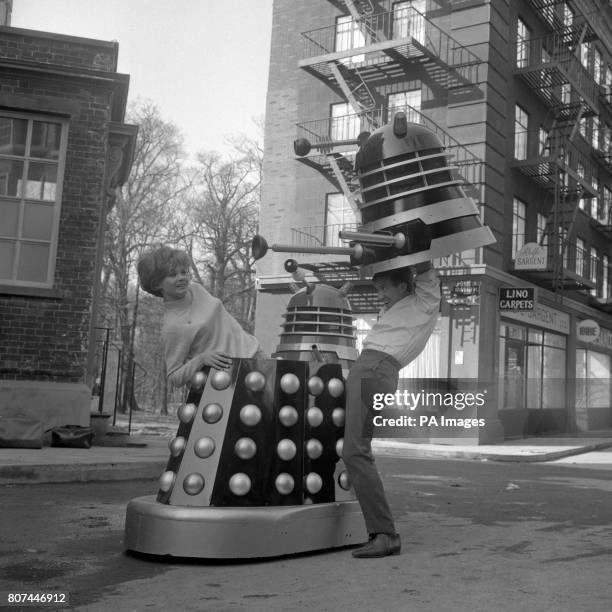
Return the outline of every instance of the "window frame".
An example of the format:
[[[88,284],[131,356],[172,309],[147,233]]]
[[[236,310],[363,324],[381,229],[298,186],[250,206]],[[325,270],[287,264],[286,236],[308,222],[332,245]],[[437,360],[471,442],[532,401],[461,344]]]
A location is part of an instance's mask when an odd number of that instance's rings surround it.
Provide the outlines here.
[[[527,203],[516,197],[513,198],[512,221],[512,233],[511,256],[512,260],[514,260],[518,251],[523,247],[526,242],[527,218]],[[522,232],[520,231],[522,227]]]
[[[515,104],[514,129],[514,158],[517,160],[523,160],[527,159],[528,155],[529,114],[520,104]],[[524,124],[520,121],[525,120]]]
[[[0,153],[0,159],[23,161],[22,179],[28,176],[28,171],[31,163],[47,164],[56,163],[55,197],[51,199],[41,199],[27,198],[25,193],[26,185],[22,185],[21,194],[14,196],[1,196],[6,200],[16,202],[18,206],[18,225],[14,236],[7,235],[1,239],[13,242],[15,251],[10,278],[0,277],[0,292],[5,293],[19,293],[28,294],[38,291],[54,290],[55,276],[60,230],[60,222],[62,210],[63,188],[65,173],[70,122],[68,117],[37,112],[15,111],[4,109],[0,112],[2,118],[26,121],[26,138],[23,155]],[[49,245],[46,273],[45,281],[21,280],[17,278],[21,247],[24,243]],[[50,231],[48,241],[43,239],[25,238],[21,235],[23,231],[23,218],[27,202],[41,202],[53,207]],[[57,159],[50,159],[31,155],[32,137],[34,122],[60,124],[59,146]]]

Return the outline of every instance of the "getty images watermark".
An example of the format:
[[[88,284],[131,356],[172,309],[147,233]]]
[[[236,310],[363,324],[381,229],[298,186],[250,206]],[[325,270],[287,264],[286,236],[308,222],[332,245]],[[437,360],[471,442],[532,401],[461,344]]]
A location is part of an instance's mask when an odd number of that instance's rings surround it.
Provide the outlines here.
[[[487,398],[491,396],[490,386],[478,388],[478,381],[450,379],[422,379],[418,380],[402,379],[399,384],[399,389],[393,393],[372,393],[371,398],[373,432],[375,437],[387,437],[452,436],[471,429],[486,426],[486,420],[482,414],[486,408]]]

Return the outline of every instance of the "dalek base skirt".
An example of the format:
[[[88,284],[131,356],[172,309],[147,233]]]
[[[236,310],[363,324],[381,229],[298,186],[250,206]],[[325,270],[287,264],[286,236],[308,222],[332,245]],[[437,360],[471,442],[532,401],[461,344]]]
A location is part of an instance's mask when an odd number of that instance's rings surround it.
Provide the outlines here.
[[[125,548],[147,554],[208,558],[268,557],[356,544],[367,539],[365,525],[342,459],[345,412],[344,381],[340,364],[286,360],[235,359],[228,371],[212,370],[208,378],[202,371],[195,374],[186,403],[177,412],[179,424],[176,436],[169,442],[170,455],[165,472],[160,476],[158,496],[133,499],[126,508]]]
[[[127,506],[124,544],[126,549],[150,555],[214,559],[231,559],[273,557],[358,544],[368,539],[359,504],[355,501],[310,505],[275,507],[214,508],[178,507],[158,503],[153,495],[132,499]]]

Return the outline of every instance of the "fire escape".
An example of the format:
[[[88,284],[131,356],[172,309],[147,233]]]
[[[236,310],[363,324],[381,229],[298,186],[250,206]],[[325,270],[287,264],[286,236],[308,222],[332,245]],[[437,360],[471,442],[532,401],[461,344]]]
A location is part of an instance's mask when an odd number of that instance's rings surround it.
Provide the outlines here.
[[[548,109],[548,126],[538,133],[531,131],[515,135],[515,157],[513,167],[533,180],[545,192],[548,205],[545,226],[539,237],[539,242],[548,248],[548,264],[544,271],[516,271],[540,284],[548,286],[556,292],[593,289],[595,285],[585,273],[576,272],[577,262],[582,262],[586,255],[570,248],[579,203],[583,199],[598,198],[598,166],[596,157],[576,138],[584,122],[599,115],[601,102],[600,89],[593,77],[582,65],[579,54],[581,45],[597,38],[594,30],[577,9],[570,25],[563,17],[564,3],[551,0],[529,0],[536,13],[552,32],[546,36],[517,41],[515,76],[524,80],[541,99]],[[516,142],[524,138],[524,148]]]
[[[447,148],[467,193],[479,201],[484,172],[482,160],[433,121],[422,111],[407,104],[388,106],[385,98],[377,91],[380,86],[410,74],[430,87],[433,92],[443,92],[455,101],[480,95],[479,69],[483,61],[431,21],[422,13],[407,3],[396,3],[393,11],[375,12],[370,0],[328,0],[346,14],[337,24],[302,33],[302,52],[299,67],[323,82],[347,102],[352,112],[344,116],[298,123],[295,145],[296,159],[318,171],[344,195],[358,218],[359,186],[353,165],[360,133],[372,131],[390,121],[396,112],[405,112],[410,121],[421,123],[436,133]],[[348,264],[329,263],[306,266],[321,280],[326,282],[359,278],[357,270],[351,270]],[[295,228],[293,239],[302,245],[321,246],[330,240],[330,228]],[[364,304],[363,310],[372,310],[371,304]],[[349,295],[355,308],[356,295]]]

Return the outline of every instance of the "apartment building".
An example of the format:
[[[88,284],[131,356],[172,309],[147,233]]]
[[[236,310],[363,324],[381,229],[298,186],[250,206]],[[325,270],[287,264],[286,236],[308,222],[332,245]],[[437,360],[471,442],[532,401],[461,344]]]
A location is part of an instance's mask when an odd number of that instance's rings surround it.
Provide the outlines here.
[[[391,121],[398,110],[435,132],[449,152],[449,164],[465,179],[465,190],[479,205],[483,222],[493,230],[497,243],[435,262],[441,273],[444,296],[438,326],[421,356],[402,373],[407,377],[471,379],[487,392],[487,401],[477,414],[486,424],[453,438],[480,444],[518,437],[594,431],[612,427],[612,299],[610,286],[612,173],[612,12],[607,2],[596,0],[455,0],[378,1],[374,0],[275,0],[267,104],[260,232],[271,243],[311,246],[339,246],[338,230],[359,228],[359,186],[353,167],[359,134]],[[259,290],[255,332],[270,353],[275,348],[292,281],[282,265],[288,254],[270,252],[258,264]],[[375,319],[378,306],[367,277],[339,255],[293,255],[314,279],[337,285],[352,280],[350,298],[356,318],[358,342]]]

